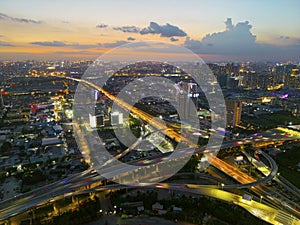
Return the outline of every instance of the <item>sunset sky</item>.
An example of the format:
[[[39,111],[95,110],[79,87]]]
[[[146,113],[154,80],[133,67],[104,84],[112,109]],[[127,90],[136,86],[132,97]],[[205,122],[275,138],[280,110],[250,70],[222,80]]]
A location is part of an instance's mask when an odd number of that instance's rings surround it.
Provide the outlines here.
[[[130,42],[138,42],[148,40],[155,40],[164,41],[184,46],[208,60],[289,60],[300,61],[300,0],[272,0],[267,1],[261,0],[244,1],[240,0],[216,0],[208,1],[196,0],[172,1],[154,0],[150,1],[134,0],[128,1],[114,0],[110,1],[92,0],[54,0],[48,1],[44,0],[0,0],[0,60],[19,59],[66,59],[87,58],[94,59],[111,48]]]

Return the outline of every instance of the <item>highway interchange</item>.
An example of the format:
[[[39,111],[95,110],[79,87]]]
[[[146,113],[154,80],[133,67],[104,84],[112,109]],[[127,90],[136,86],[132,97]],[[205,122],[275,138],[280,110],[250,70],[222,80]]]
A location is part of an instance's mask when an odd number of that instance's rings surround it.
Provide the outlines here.
[[[266,176],[259,180],[254,179],[253,177],[239,170],[239,169],[212,155],[204,147],[195,149],[194,154],[201,153],[205,153],[211,165],[236,180],[239,184],[235,185],[229,184],[222,184],[222,188],[218,185],[181,184],[167,183],[151,184],[149,187],[148,180],[149,171],[157,172],[157,166],[171,162],[176,163],[177,158],[169,160],[167,156],[154,158],[150,160],[145,159],[137,160],[140,165],[147,165],[136,169],[125,169],[120,165],[107,166],[97,169],[98,174],[91,169],[80,174],[75,175],[35,190],[5,201],[0,204],[0,220],[4,220],[8,218],[30,209],[61,198],[72,195],[77,195],[86,192],[91,192],[124,188],[129,188],[123,184],[101,186],[106,178],[116,179],[122,179],[123,183],[131,185],[130,187],[135,188],[135,182],[137,187],[154,188],[163,188],[173,190],[184,191],[196,194],[205,195],[235,204],[244,208],[254,215],[272,224],[300,224],[300,216],[299,207],[297,207],[288,199],[284,196],[278,194],[264,184],[268,181],[274,179],[278,182],[280,182],[295,192],[299,194],[299,190],[297,190],[278,176],[277,175],[278,169],[276,163],[265,153],[264,157],[268,159],[270,165],[270,169],[267,165],[262,172]],[[165,129],[165,126],[148,114],[127,104],[96,85],[88,81],[72,78],[68,78],[79,82],[83,82],[93,88],[100,91],[112,100],[124,108],[139,116],[144,121],[178,142],[185,141],[190,142],[173,130]],[[259,196],[263,196],[264,200],[263,203],[258,200],[246,200],[241,196],[229,191],[234,188],[239,188],[244,190],[248,188]],[[237,141],[228,141],[223,143],[221,148],[226,148],[239,145],[243,145],[253,141],[251,137],[241,140],[239,144]],[[82,139],[81,148],[84,144],[87,149],[91,146]],[[257,169],[265,167],[252,160]],[[282,137],[282,140],[293,139],[300,137]],[[185,157],[183,154],[179,157]],[[137,177],[140,180],[136,181]]]

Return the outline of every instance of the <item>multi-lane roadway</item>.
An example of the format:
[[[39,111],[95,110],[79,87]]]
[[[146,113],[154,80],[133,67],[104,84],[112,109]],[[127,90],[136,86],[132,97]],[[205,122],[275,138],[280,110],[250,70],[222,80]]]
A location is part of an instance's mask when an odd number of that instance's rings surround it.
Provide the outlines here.
[[[31,208],[44,203],[57,196],[63,196],[67,193],[71,193],[83,187],[87,187],[93,183],[97,182],[100,184],[104,179],[103,177],[110,178],[118,176],[130,176],[134,172],[117,166],[114,168],[107,167],[101,170],[102,177],[86,172],[76,176],[51,184],[33,192],[22,195],[2,203],[0,207],[0,220],[10,217]],[[265,220],[275,224],[279,224],[278,218],[284,217],[286,224],[296,224],[300,221],[294,216],[289,214],[291,211],[299,217],[299,212],[295,210],[280,210],[274,207],[252,201],[252,203],[244,202],[241,196],[237,196],[229,192],[222,191],[215,187],[203,187],[187,185],[183,187],[189,191],[190,191],[215,197],[240,205],[255,215]],[[178,142],[184,142],[189,143],[189,140],[171,129],[166,129],[165,124],[164,124],[157,120],[153,120],[152,116],[130,105],[89,81],[72,78],[66,78],[84,83],[101,92],[125,109],[129,110],[146,122],[174,140]],[[208,159],[212,165],[236,180],[243,185],[250,184],[251,187],[262,183],[247,174],[240,171],[239,169],[208,153]],[[271,174],[270,178],[274,177],[274,173],[277,174],[277,166],[273,166],[272,170],[267,177]],[[254,191],[258,192],[261,194],[268,195],[258,187],[254,187]],[[236,145],[236,143],[231,142],[223,144],[224,148]],[[205,148],[197,148],[195,152],[201,152],[205,151]],[[167,185],[167,188],[174,189],[178,188],[171,185]],[[190,147],[198,147],[191,144]],[[130,178],[135,179],[133,174]],[[158,159],[153,159],[154,163]],[[287,203],[286,208],[290,207]],[[163,161],[159,161],[159,163],[164,163]],[[286,212],[289,218],[286,218]],[[149,166],[155,166],[155,164]],[[147,167],[143,168],[147,170]],[[226,186],[221,188],[227,188]]]

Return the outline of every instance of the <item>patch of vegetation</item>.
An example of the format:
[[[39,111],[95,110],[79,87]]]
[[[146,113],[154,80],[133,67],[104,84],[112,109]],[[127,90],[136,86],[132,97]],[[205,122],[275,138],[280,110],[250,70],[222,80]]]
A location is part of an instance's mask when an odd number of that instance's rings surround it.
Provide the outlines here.
[[[191,173],[195,172],[199,163],[199,160],[202,158],[200,157],[195,156],[197,155],[193,155],[190,159],[180,171],[181,173],[186,172],[193,172]]]
[[[252,124],[256,126],[263,127],[268,129],[277,127],[279,125],[288,125],[290,121],[291,122],[294,124],[300,123],[299,122],[299,118],[293,117],[290,112],[282,111],[283,112],[278,112],[271,114],[258,115],[258,116],[251,117],[244,115],[242,115],[242,121]]]
[[[67,225],[78,225],[93,221],[99,218],[100,215],[98,213],[101,208],[101,206],[98,198],[95,198],[95,200],[88,199],[86,203],[87,204],[81,204],[77,210],[75,211],[70,210],[70,211],[62,213],[63,214],[46,219],[46,217],[40,216],[39,216],[34,220],[32,224],[37,225],[37,224],[54,225],[62,224]],[[37,211],[36,209],[35,213],[37,214],[37,212],[41,213],[45,213],[48,211],[52,211],[53,207],[52,204],[50,204],[43,207]],[[59,207],[63,207],[71,203],[71,199],[66,199],[68,200],[62,200],[56,203],[58,208]]]
[[[232,147],[221,149],[220,150],[218,153],[217,157],[221,159],[225,158],[226,156],[230,156],[235,154],[236,153],[242,152],[241,151],[241,147],[239,146],[236,146]]]
[[[285,178],[288,180],[297,187],[300,188],[300,181],[299,177],[300,175],[300,171],[297,171],[298,168],[297,165],[300,161],[300,146],[294,146],[294,147],[284,153],[279,154],[277,157],[277,162],[279,169],[280,174]]]
[[[34,173],[24,173],[23,178],[23,180],[24,184],[31,185],[35,184],[39,182],[44,181],[47,179],[47,175],[41,170],[40,169],[36,169],[32,172]]]

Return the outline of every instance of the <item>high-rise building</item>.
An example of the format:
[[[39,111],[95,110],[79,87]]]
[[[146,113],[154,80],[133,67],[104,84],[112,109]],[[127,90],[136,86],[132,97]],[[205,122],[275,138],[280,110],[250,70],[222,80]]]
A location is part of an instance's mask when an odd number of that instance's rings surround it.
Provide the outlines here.
[[[218,74],[217,75],[217,80],[221,88],[225,88],[227,84],[227,75],[225,74],[220,73]]]
[[[235,127],[236,126],[240,123],[241,118],[242,106],[242,102],[237,100],[226,100],[225,103],[226,103],[227,115],[227,126]]]
[[[239,84],[239,77],[231,76],[227,76],[227,78],[226,85],[227,89],[234,89],[238,88]]]
[[[193,83],[180,82],[175,85],[177,92],[176,96],[178,104],[178,108],[177,109],[182,121],[188,121],[195,114],[195,110],[192,110],[197,108],[198,102],[199,93],[197,84]]]
[[[111,115],[111,125],[122,125],[123,123],[123,113],[116,112],[112,112]]]
[[[103,127],[104,125],[104,115],[102,114],[98,114],[100,115],[96,115],[96,123],[97,127]]]
[[[97,115],[93,115],[89,114],[89,117],[90,127],[93,128],[103,127],[104,125],[104,115],[102,114]]]
[[[0,109],[4,108],[4,102],[3,97],[4,89],[1,89],[0,98]]]
[[[92,128],[96,128],[97,127],[96,122],[96,116],[95,116],[91,114],[89,114],[89,119],[90,127]]]

